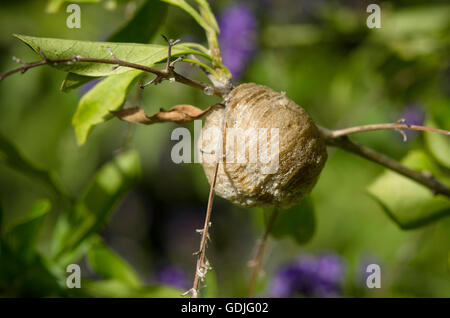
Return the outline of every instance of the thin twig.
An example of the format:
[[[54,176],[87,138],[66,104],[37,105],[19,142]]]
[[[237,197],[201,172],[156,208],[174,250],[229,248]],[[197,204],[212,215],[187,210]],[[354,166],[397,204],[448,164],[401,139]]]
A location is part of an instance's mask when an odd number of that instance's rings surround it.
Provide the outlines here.
[[[438,180],[428,171],[416,171],[405,166],[399,162],[373,150],[349,139],[347,135],[340,135],[336,136],[334,132],[322,127],[318,127],[324,137],[327,145],[334,146],[358,155],[383,166],[413,180],[429,188],[435,195],[440,194],[450,197],[450,188]]]
[[[191,294],[193,298],[197,298],[199,294],[199,285],[201,281],[205,278],[206,273],[210,268],[210,264],[206,261],[206,247],[209,236],[208,232],[211,225],[210,221],[211,217],[214,195],[214,191],[217,179],[219,165],[223,158],[223,140],[227,123],[227,110],[226,105],[223,114],[222,121],[221,134],[222,138],[219,138],[219,142],[217,146],[216,158],[216,162],[214,166],[214,170],[213,175],[211,182],[206,214],[205,219],[204,226],[202,230],[198,230],[202,233],[202,238],[200,244],[200,249],[193,254],[197,256],[196,271],[192,288],[181,295],[184,296]]]
[[[249,284],[247,295],[248,298],[252,298],[257,279],[259,274],[263,256],[264,254],[265,247],[267,244],[268,238],[279,211],[279,207],[274,207],[274,211],[273,211],[269,220],[263,237],[259,244],[257,253],[254,259],[250,261],[250,264],[253,268],[252,273]]]
[[[413,130],[433,132],[442,134],[450,136],[450,131],[435,128],[416,125],[410,125],[403,123],[386,123],[384,124],[375,124],[360,126],[353,127],[331,131],[331,136],[335,138],[342,136],[360,132],[372,131],[377,130],[384,130],[389,129],[400,130],[404,129],[409,130]]]
[[[0,74],[0,81],[9,76],[18,72],[23,73],[32,68],[44,65],[70,64],[79,62],[82,63],[95,63],[108,64],[136,69],[157,75],[157,78],[167,80],[173,80],[200,90],[211,89],[213,94],[220,97],[223,97],[224,93],[223,89],[212,87],[211,85],[187,78],[173,70],[173,66],[168,69],[159,70],[150,67],[121,60],[114,57],[110,59],[82,57],[78,55],[75,55],[71,58],[64,58],[52,59],[44,58],[39,61],[28,63],[24,63],[22,66]]]
[[[215,183],[216,183],[219,161],[215,163],[213,178],[211,183],[205,220],[203,229],[200,231],[202,235],[200,246],[200,249],[193,254],[197,256],[196,271],[192,288],[183,294],[184,295],[191,293],[193,298],[197,298],[199,294],[199,285],[201,281],[205,278],[206,273],[209,268],[209,263],[205,262],[206,256],[206,247],[209,236],[210,220],[212,212],[212,208],[213,204]]]

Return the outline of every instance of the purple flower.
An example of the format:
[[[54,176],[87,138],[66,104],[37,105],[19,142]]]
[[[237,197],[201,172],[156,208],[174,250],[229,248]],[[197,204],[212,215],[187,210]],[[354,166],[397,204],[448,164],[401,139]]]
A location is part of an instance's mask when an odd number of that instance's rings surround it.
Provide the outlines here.
[[[79,87],[80,96],[85,94],[89,91],[100,82],[103,78],[96,78]]]
[[[272,283],[271,294],[274,297],[290,297],[300,294],[305,296],[320,297],[331,297],[340,295],[344,272],[342,260],[337,254],[323,254],[318,256],[304,255],[292,262],[282,267],[276,274]]]
[[[242,3],[238,3],[229,7],[220,15],[218,20],[221,32],[219,36],[219,40],[221,47],[222,56],[224,64],[229,68],[234,78],[237,79],[242,76],[248,64],[256,49],[257,27],[257,22],[249,7]]]
[[[185,272],[179,268],[174,266],[167,266],[161,270],[157,273],[156,278],[157,282],[164,285],[167,285],[180,288],[181,289],[187,289],[189,285],[189,281],[188,280]]]
[[[423,125],[423,124],[425,117],[425,113],[423,109],[419,104],[413,103],[412,104],[408,104],[401,110],[400,114],[400,118],[405,120],[405,123],[409,125]],[[405,134],[406,133],[408,137],[412,137],[412,138],[416,136],[418,132],[416,131],[409,130],[405,130]]]

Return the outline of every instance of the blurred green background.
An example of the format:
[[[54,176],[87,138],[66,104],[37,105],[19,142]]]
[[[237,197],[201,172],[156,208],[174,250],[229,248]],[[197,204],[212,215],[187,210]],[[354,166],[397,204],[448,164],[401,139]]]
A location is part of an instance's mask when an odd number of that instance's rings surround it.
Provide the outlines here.
[[[59,89],[65,74],[49,67],[39,67],[21,75],[14,75],[0,82],[0,131],[4,150],[12,144],[29,163],[23,163],[0,152],[0,180],[1,228],[5,240],[0,250],[0,296],[93,296],[156,297],[177,296],[192,283],[195,265],[194,253],[201,237],[194,230],[202,226],[209,188],[200,164],[174,164],[169,157],[174,142],[170,138],[174,123],[135,127],[114,118],[97,127],[82,147],[77,145],[71,120],[86,86],[66,94]],[[432,121],[440,128],[450,130],[450,27],[450,6],[447,1],[379,1],[382,11],[382,28],[377,30],[366,28],[368,1],[242,1],[253,20],[251,45],[243,55],[244,62],[236,82],[255,82],[283,92],[307,110],[318,124],[333,129],[373,123],[393,122],[404,117]],[[310,242],[300,245],[290,237],[270,240],[263,263],[264,271],[256,296],[268,296],[280,267],[306,255],[332,254],[339,258],[342,269],[337,296],[349,297],[450,297],[450,219],[444,218],[416,229],[402,230],[366,191],[383,172],[383,168],[346,152],[329,148],[329,159],[311,196],[315,206],[315,232]],[[11,1],[0,4],[0,71],[17,67],[10,57],[16,56],[26,61],[38,60],[36,55],[11,34],[16,33],[36,36],[99,41],[115,31],[135,7],[126,1],[81,4],[82,24],[80,29],[67,29],[65,5],[57,13],[46,13],[46,1]],[[245,210],[216,197],[213,211],[212,242],[208,247],[208,258],[213,267],[206,290],[207,296],[244,297],[251,273],[247,263],[255,253],[255,243],[263,234],[262,213],[257,209]],[[125,106],[140,105],[149,113],[181,103],[206,107],[220,100],[180,84],[166,82],[141,91],[137,86],[130,91]],[[409,134],[406,143],[395,130],[356,135],[354,139],[400,161],[412,148],[433,152],[423,134]],[[169,7],[166,19],[158,33],[192,42],[205,43],[203,31],[191,17],[175,7]],[[381,265],[382,289],[370,289],[365,286],[365,266],[368,262]],[[82,289],[65,289],[66,266],[71,263],[81,264]],[[220,21],[238,1],[214,1],[212,7],[222,25],[233,21]],[[111,193],[95,192],[96,184],[115,183],[118,165],[128,173]],[[193,78],[206,80],[198,69],[189,65],[179,65],[176,70]],[[7,231],[21,220],[27,221],[13,233]],[[99,214],[87,216],[87,205]],[[157,35],[151,42],[165,44]],[[119,161],[99,170],[117,157]],[[224,50],[233,44],[220,42]],[[442,172],[450,177],[449,166]],[[83,204],[73,204],[82,196]],[[27,168],[30,161],[37,171]]]

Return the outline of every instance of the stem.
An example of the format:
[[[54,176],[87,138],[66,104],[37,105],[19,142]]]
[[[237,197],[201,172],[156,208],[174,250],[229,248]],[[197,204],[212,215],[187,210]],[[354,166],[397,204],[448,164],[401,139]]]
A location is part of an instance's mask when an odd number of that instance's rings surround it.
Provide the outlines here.
[[[13,74],[19,72],[23,73],[32,68],[44,65],[51,65],[65,63],[73,63],[77,62],[86,63],[94,63],[111,64],[111,65],[127,67],[140,70],[157,75],[158,76],[163,79],[169,79],[174,78],[176,82],[180,82],[181,83],[197,89],[203,90],[210,87],[213,89],[213,94],[220,97],[223,97],[224,91],[220,89],[198,81],[187,78],[182,75],[177,73],[171,69],[167,70],[160,70],[142,65],[129,62],[114,58],[110,59],[89,58],[76,56],[72,58],[49,59],[45,58],[40,61],[29,63],[24,63],[24,65],[15,69],[0,74],[0,81]]]
[[[335,134],[336,131],[332,131],[322,127],[318,127],[323,136],[327,145],[337,147],[360,156],[385,167],[415,181],[427,187],[435,194],[441,194],[450,197],[450,188],[445,185],[438,180],[430,173],[426,171],[418,171],[410,169],[399,162],[360,144],[349,139],[347,135],[342,135],[342,133]],[[337,132],[344,131],[347,129],[337,130]]]
[[[268,238],[279,211],[278,207],[274,207],[274,211],[273,211],[269,220],[263,237],[259,244],[257,253],[254,259],[250,261],[250,264],[253,268],[252,274],[250,280],[247,295],[248,298],[251,298],[253,294],[255,285],[258,277],[265,248],[267,244]]]
[[[222,58],[220,50],[219,42],[217,37],[218,33],[218,29],[217,22],[215,18],[210,9],[208,2],[204,1],[203,5],[200,5],[200,13],[204,19],[211,24],[211,28],[205,30],[208,44],[209,53],[213,58],[213,66],[215,70],[216,75],[216,79],[221,82],[226,83],[231,80],[231,74],[226,69],[222,63]],[[213,27],[215,24],[216,28]]]
[[[210,225],[210,221],[211,215],[214,196],[214,190],[217,177],[219,162],[216,162],[214,169],[214,173],[210,188],[207,208],[204,226],[202,232],[202,237],[199,251],[197,252],[199,256],[198,256],[196,268],[196,272],[192,289],[194,299],[198,296],[199,285],[200,281],[203,277],[201,277],[204,272],[205,275],[209,265],[205,264],[206,252],[206,246],[208,238],[208,232]]]
[[[335,138],[338,137],[354,133],[369,131],[391,129],[400,130],[405,129],[410,130],[427,131],[432,132],[439,133],[450,136],[450,131],[446,131],[446,130],[429,127],[420,126],[416,125],[411,125],[400,123],[387,123],[385,124],[376,124],[360,126],[353,127],[342,129],[331,131],[331,136]]]

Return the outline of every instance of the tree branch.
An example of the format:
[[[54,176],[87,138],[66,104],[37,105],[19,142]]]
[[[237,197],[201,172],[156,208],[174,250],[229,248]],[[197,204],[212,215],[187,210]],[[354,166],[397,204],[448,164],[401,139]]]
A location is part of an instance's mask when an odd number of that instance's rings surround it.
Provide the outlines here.
[[[274,207],[274,211],[273,211],[269,220],[263,237],[259,244],[257,253],[254,259],[249,262],[250,266],[253,267],[252,275],[251,276],[247,293],[247,297],[250,298],[253,296],[254,288],[259,274],[263,256],[264,254],[265,247],[267,244],[268,238],[274,224],[279,211],[278,207]]]
[[[214,190],[217,177],[219,162],[216,162],[214,169],[214,174],[211,183],[206,214],[205,219],[204,226],[202,230],[198,230],[202,235],[200,245],[200,249],[193,254],[197,256],[196,271],[192,288],[182,294],[184,296],[191,293],[193,298],[197,298],[199,294],[199,285],[201,281],[205,278],[207,272],[210,268],[210,264],[206,259],[206,247],[209,236],[208,232],[211,224],[210,221],[214,196]]]
[[[217,150],[216,154],[217,156],[212,179],[211,182],[206,214],[205,219],[204,225],[203,229],[198,231],[201,232],[202,236],[200,244],[200,248],[194,255],[198,255],[196,266],[196,271],[192,288],[181,295],[185,296],[191,293],[193,298],[197,298],[199,294],[199,285],[201,281],[205,278],[207,272],[210,268],[210,264],[206,259],[206,248],[207,242],[209,238],[208,232],[211,225],[210,218],[211,218],[213,201],[214,197],[214,191],[217,179],[219,165],[223,158],[224,132],[225,132],[228,109],[225,104],[225,108],[223,114],[221,132],[221,137],[217,146]]]
[[[344,134],[339,131],[345,131],[348,129],[333,131],[319,126],[319,129],[324,138],[327,145],[337,147],[360,156],[385,167],[415,181],[429,188],[435,195],[440,194],[450,197],[450,188],[439,181],[428,171],[416,171],[405,166],[399,162],[360,144],[351,140]]]
[[[67,63],[65,64],[80,63],[98,63],[114,65],[116,68],[121,66],[140,70],[157,75],[159,82],[163,80],[173,80],[197,89],[203,90],[207,89],[211,91],[213,95],[223,97],[225,93],[222,89],[194,80],[187,78],[173,70],[173,66],[162,70],[155,69],[150,67],[121,60],[116,58],[111,54],[113,58],[109,59],[105,59],[82,57],[78,55],[75,55],[71,58],[48,59],[44,55],[42,60],[30,63],[25,63],[20,67],[0,74],[0,81],[9,76],[18,72],[23,73],[32,68],[44,65],[53,65]],[[16,57],[14,61],[19,61]]]
[[[404,129],[408,130],[425,131],[438,133],[450,136],[450,131],[429,127],[420,126],[416,125],[409,125],[405,123],[387,123],[383,124],[376,124],[360,126],[353,127],[342,129],[330,131],[331,136],[335,138],[346,135],[361,132],[371,131],[378,130],[384,130],[389,129],[400,130]]]

